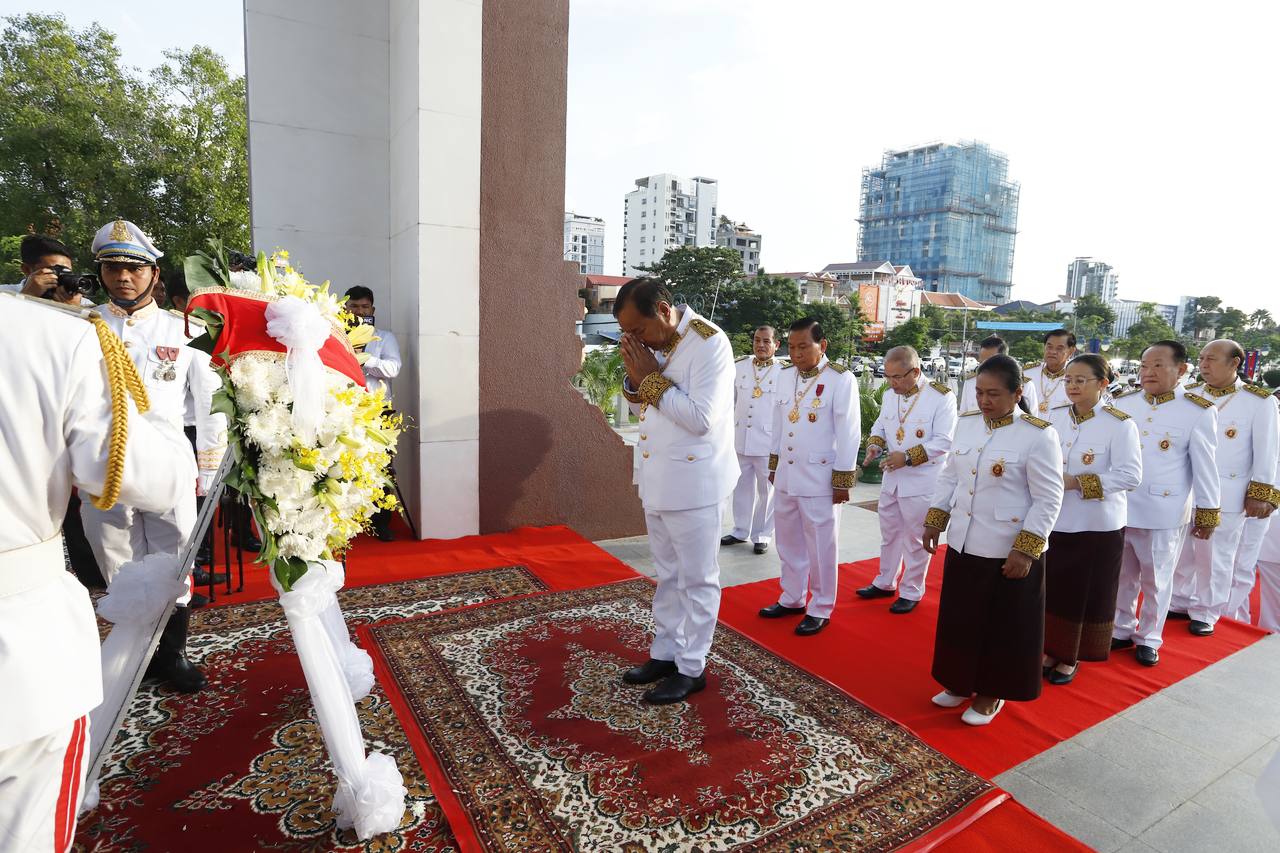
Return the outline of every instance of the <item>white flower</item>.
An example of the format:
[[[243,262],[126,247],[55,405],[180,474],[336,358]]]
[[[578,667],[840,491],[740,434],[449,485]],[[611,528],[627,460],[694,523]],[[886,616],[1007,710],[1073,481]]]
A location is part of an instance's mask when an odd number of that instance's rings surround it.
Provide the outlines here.
[[[324,540],[302,535],[295,533],[286,533],[279,538],[278,543],[281,556],[287,558],[295,558],[310,561],[319,560],[322,556],[325,545]]]
[[[269,452],[277,452],[285,450],[292,444],[293,432],[289,410],[283,405],[275,404],[251,413],[245,419],[245,431],[249,440],[263,450]]]
[[[230,286],[235,289],[241,289],[255,291],[262,291],[262,280],[259,274],[255,272],[245,271],[234,271],[229,273],[230,281]]]

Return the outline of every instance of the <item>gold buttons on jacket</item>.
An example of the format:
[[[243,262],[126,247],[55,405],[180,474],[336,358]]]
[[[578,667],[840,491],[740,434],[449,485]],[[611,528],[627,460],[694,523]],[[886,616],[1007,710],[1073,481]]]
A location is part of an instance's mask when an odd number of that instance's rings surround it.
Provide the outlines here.
[[[650,455],[648,451],[644,451],[642,454],[643,458],[649,458]]]
[[[645,440],[647,439],[647,435],[643,434],[640,435],[640,440]]]
[[[691,455],[687,455],[687,461],[695,461],[695,456]]]
[[[135,320],[131,318],[126,321],[126,325],[130,327],[134,326],[135,324]]]

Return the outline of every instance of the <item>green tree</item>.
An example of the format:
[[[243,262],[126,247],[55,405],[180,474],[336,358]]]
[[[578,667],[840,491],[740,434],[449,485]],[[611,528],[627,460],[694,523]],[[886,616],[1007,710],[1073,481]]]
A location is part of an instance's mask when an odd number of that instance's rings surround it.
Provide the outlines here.
[[[1249,324],[1248,316],[1242,310],[1232,307],[1228,307],[1220,312],[1217,330],[1218,337],[1236,338]]]
[[[1218,326],[1221,298],[1207,295],[1194,298],[1191,310],[1187,312],[1183,332],[1194,336],[1207,329]]]
[[[1040,340],[1032,337],[1024,337],[1010,347],[1009,354],[1023,363],[1040,361],[1043,354],[1043,345]]]
[[[1082,296],[1076,300],[1074,310],[1077,324],[1076,333],[1078,337],[1083,338],[1110,334],[1116,317],[1114,311],[1095,294],[1090,293]]]
[[[761,325],[770,325],[779,330],[779,335],[784,335],[790,324],[805,313],[795,281],[784,277],[768,276],[757,276],[741,280],[721,292],[718,311],[722,319],[721,324],[728,332],[751,332]]]
[[[828,341],[827,357],[838,362],[845,359],[853,352],[853,340],[862,332],[862,320],[860,315],[851,311],[848,306],[831,303],[815,303],[804,306],[803,315],[818,320]]]
[[[61,16],[28,14],[7,18],[0,50],[0,234],[23,234],[30,229],[58,234],[83,264],[89,260],[89,246],[95,229],[115,217],[129,218],[150,234],[168,258],[179,258],[200,247],[205,236],[223,236],[230,244],[248,248],[248,183],[243,78],[230,76],[221,60],[205,47],[169,53],[167,62],[147,80],[122,64],[114,35],[95,25],[76,31]]]
[[[679,301],[685,302],[701,314],[715,321],[713,314],[720,314],[721,302],[726,296],[726,290],[742,278],[741,257],[730,247],[709,247],[679,246],[667,250],[661,260],[651,265],[642,265],[637,268],[647,275],[666,281]]]
[[[916,317],[898,325],[886,333],[884,342],[886,350],[896,346],[911,346],[919,353],[927,355],[932,344],[928,323],[923,317]]]
[[[1250,327],[1256,329],[1268,329],[1276,327],[1276,322],[1268,309],[1259,309],[1249,314],[1248,321]]]
[[[1113,342],[1113,349],[1117,349],[1126,359],[1139,359],[1143,351],[1155,340],[1176,339],[1177,335],[1175,331],[1156,310],[1153,303],[1145,302],[1138,307],[1138,319],[1129,329],[1126,337]]]
[[[577,384],[585,393],[589,401],[598,407],[608,418],[612,418],[615,413],[617,397],[622,392],[625,368],[619,347],[596,349],[585,356],[579,372],[576,377]]]

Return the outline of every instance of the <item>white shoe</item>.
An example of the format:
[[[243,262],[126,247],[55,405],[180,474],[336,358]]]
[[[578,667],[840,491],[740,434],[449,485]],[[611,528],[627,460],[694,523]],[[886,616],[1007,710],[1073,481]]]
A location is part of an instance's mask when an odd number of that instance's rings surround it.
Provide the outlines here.
[[[964,696],[956,696],[944,690],[944,691],[932,697],[931,701],[936,705],[945,708],[954,708],[959,706],[968,701],[970,697]]]
[[[964,711],[961,718],[964,723],[973,726],[984,726],[989,724],[1001,710],[1006,702],[1002,699],[997,701],[993,710],[989,715],[978,712],[971,706]]]

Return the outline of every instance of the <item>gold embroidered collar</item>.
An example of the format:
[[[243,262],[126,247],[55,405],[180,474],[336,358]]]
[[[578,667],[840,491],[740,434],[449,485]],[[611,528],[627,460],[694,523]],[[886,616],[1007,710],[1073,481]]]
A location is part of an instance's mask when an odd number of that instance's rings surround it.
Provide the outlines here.
[[[1223,388],[1213,387],[1206,382],[1203,386],[1205,393],[1211,397],[1218,398],[1234,393],[1238,390],[1238,386],[1234,384]]]
[[[1047,379],[1055,380],[1065,376],[1065,365],[1059,372],[1052,372],[1046,367],[1042,368],[1042,376]]]
[[[909,398],[913,396],[919,392],[920,388],[918,384],[913,386],[910,390],[902,393],[899,395],[903,398]]]
[[[1011,424],[1014,418],[1012,414],[1011,414],[995,419],[987,419],[986,422],[988,429],[993,430]]]
[[[682,334],[675,331],[669,341],[659,350],[662,354],[669,357],[674,350],[678,345],[682,339]]]
[[[1072,422],[1077,425],[1094,417],[1095,411],[1091,409],[1083,415],[1077,415],[1074,405],[1072,405],[1069,410]]]
[[[1147,403],[1154,406],[1162,404],[1174,399],[1175,394],[1172,390],[1158,395],[1152,395],[1144,391],[1144,398]]]
[[[753,357],[753,362],[754,366],[760,368],[772,365],[774,362],[774,358],[761,359]]]
[[[806,371],[800,371],[799,376],[803,379],[808,380],[817,377],[823,368],[821,363],[810,370]]]

